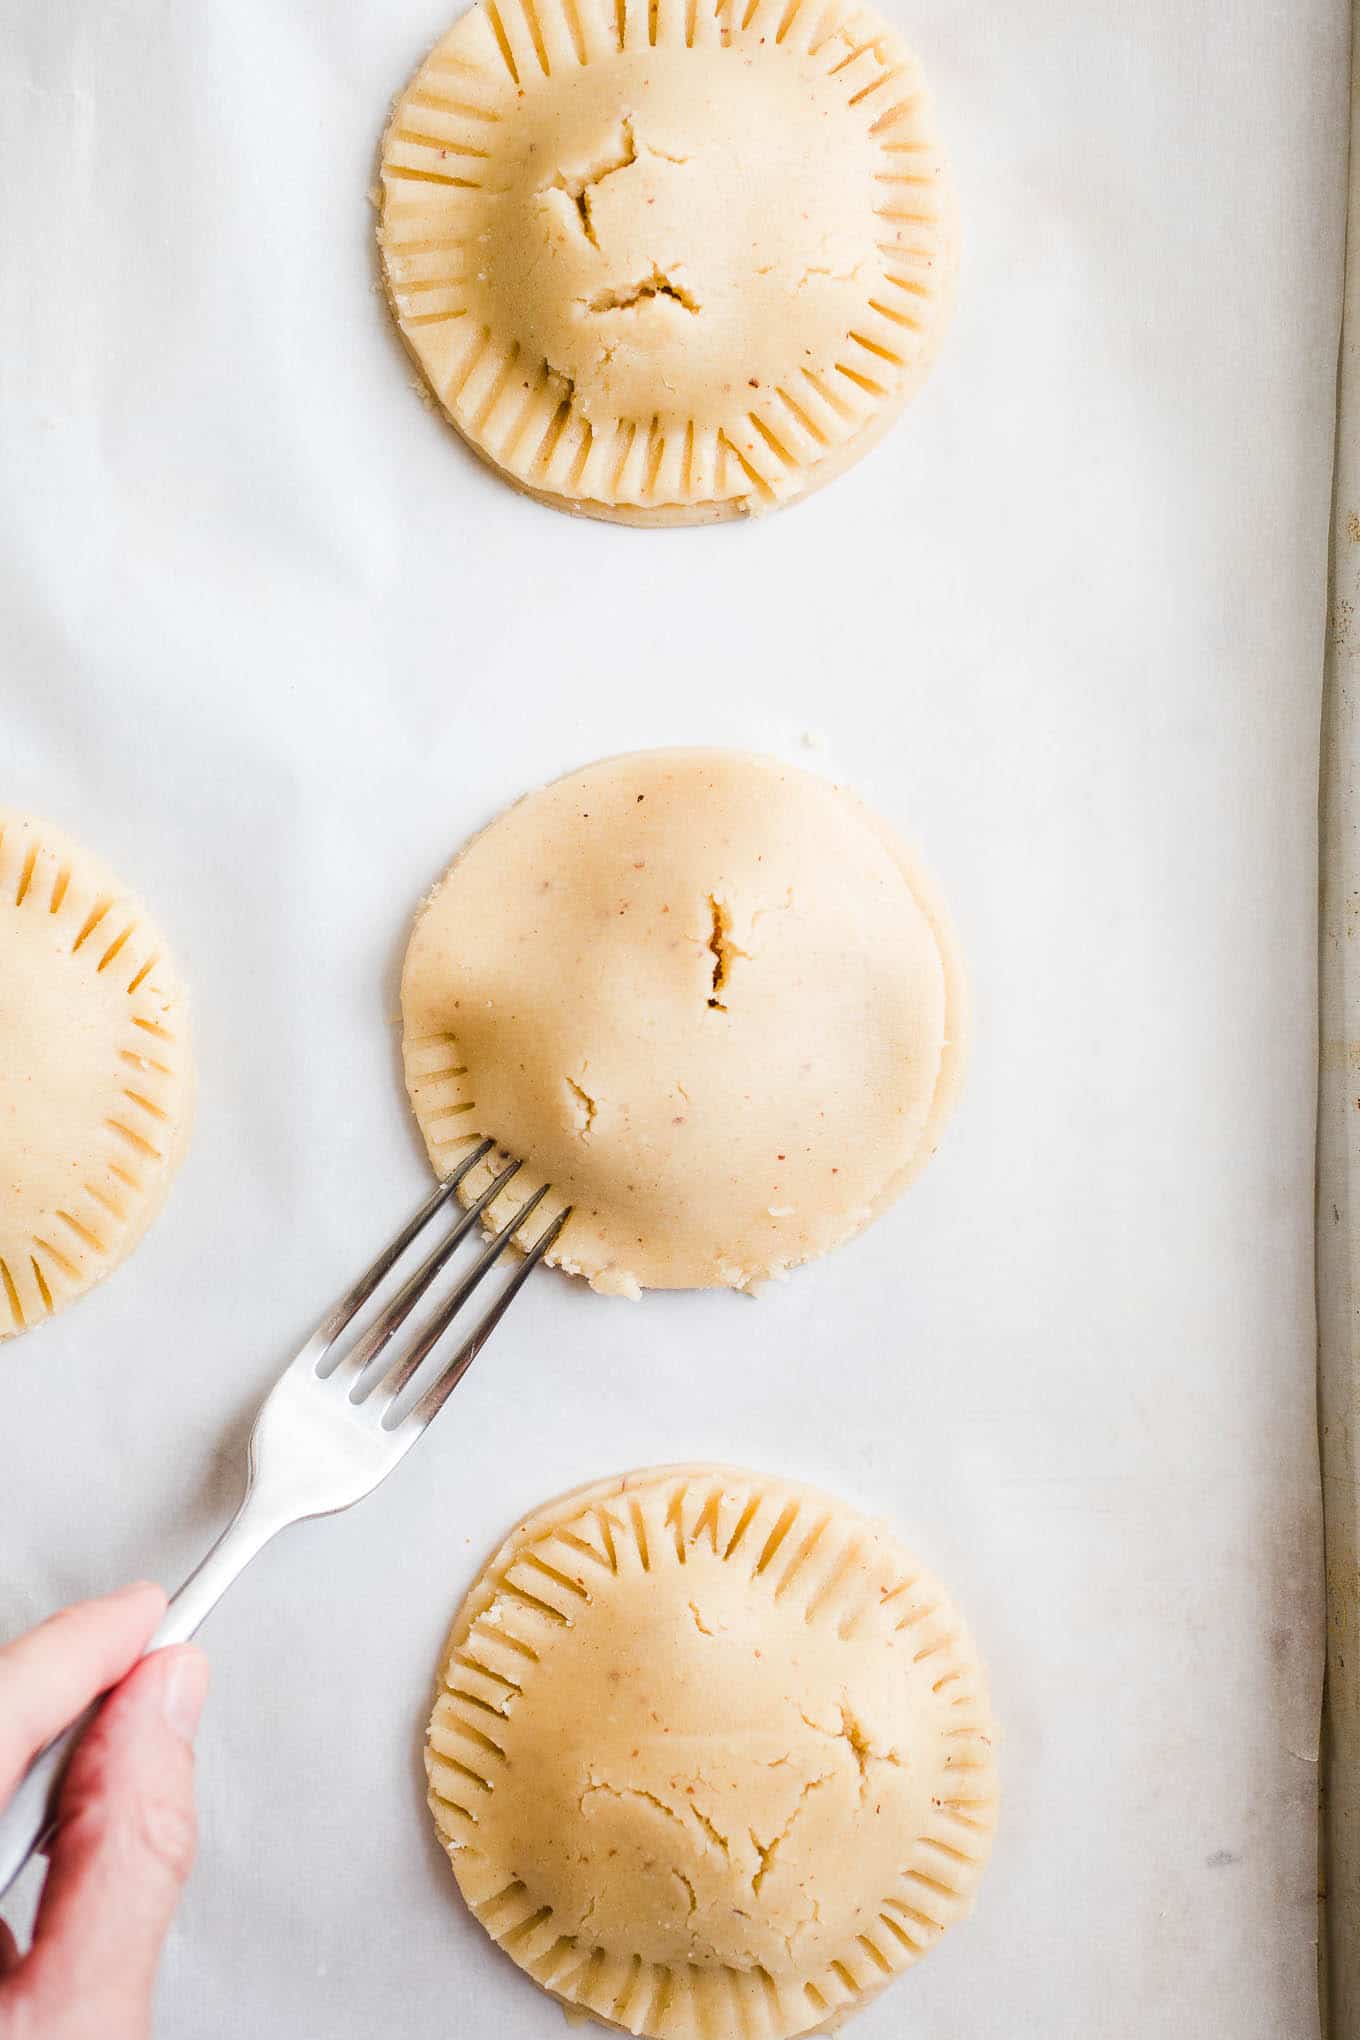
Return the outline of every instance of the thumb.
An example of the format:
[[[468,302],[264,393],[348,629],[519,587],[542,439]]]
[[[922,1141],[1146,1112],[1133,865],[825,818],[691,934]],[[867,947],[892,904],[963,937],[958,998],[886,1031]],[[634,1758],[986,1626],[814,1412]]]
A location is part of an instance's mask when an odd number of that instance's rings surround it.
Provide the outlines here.
[[[106,1702],[72,1758],[61,1796],[57,1829],[29,1957],[23,1966],[23,1989],[38,2031],[60,2035],[76,2007],[80,2031],[136,2040],[149,2031],[151,1999],[162,1943],[193,1859],[195,1844],[192,1741],[208,1686],[208,1660],[192,1646],[160,1651],[139,1663]]]

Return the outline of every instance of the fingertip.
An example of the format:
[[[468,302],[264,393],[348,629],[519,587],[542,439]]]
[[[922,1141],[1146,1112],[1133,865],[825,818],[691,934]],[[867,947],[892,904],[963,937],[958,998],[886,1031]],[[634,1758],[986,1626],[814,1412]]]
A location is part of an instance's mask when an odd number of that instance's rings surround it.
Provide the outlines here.
[[[146,1579],[121,1585],[105,1594],[90,1597],[59,1612],[52,1620],[66,1623],[115,1622],[120,1633],[136,1638],[139,1646],[153,1633],[165,1611],[167,1599],[164,1589],[156,1583]]]
[[[153,1603],[163,1612],[167,1599],[165,1591],[158,1583],[150,1580],[136,1580],[118,1588],[101,1598],[111,1604],[135,1604],[142,1601]]]
[[[107,1703],[110,1729],[119,1737],[134,1731],[133,1724],[161,1723],[184,1744],[192,1744],[209,1685],[209,1660],[198,1647],[186,1644],[156,1649],[136,1665]]]
[[[207,1695],[210,1679],[210,1665],[206,1654],[195,1645],[185,1644],[155,1652],[148,1662],[158,1682],[158,1699],[162,1714],[171,1731],[187,1743],[192,1743]]]
[[[165,1612],[167,1597],[163,1588],[153,1581],[135,1581],[66,1611],[58,1620],[76,1617],[88,1621],[92,1618],[105,1626],[112,1624],[123,1640],[131,1665],[135,1663],[157,1628]]]

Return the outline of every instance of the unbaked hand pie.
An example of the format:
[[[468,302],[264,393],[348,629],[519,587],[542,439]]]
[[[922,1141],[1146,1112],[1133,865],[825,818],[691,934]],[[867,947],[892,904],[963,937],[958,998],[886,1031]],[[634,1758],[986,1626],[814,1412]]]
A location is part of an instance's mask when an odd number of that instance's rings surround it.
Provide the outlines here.
[[[968,1633],[940,1587],[878,1526],[830,1497],[789,1482],[723,1469],[677,1467],[610,1480],[538,1512],[517,1528],[472,1589],[450,1632],[425,1755],[433,1816],[466,1902],[487,1931],[544,1989],[604,2021],[652,2040],[775,2040],[820,2029],[877,1992],[968,1912],[991,1846],[996,1800],[992,1723],[983,1675]]]
[[[192,1070],[183,990],[160,937],[139,902],[99,863],[55,828],[0,807],[0,1338],[24,1331],[83,1292],[131,1252],[160,1207],[186,1144],[192,1097]]]
[[[930,102],[916,62],[884,20],[839,0],[479,0],[441,40],[398,101],[382,148],[380,241],[386,285],[401,333],[445,412],[476,450],[518,486],[557,506],[640,523],[701,521],[785,503],[839,472],[875,442],[920,382],[935,352],[952,294],[955,234]]]
[[[533,1187],[552,1185],[539,1217],[573,1207],[552,1259],[604,1291],[636,1297],[643,1288],[749,1287],[839,1245],[883,1210],[931,1155],[957,1088],[964,1023],[963,982],[948,924],[924,872],[887,827],[846,790],[773,760],[714,750],[669,750],[604,760],[523,799],[466,847],[417,916],[401,983],[406,1084],[435,1169],[447,1176],[473,1142],[488,1137],[526,1166],[489,1215],[503,1223]],[[468,1202],[486,1187],[496,1163],[489,1157],[463,1183]]]

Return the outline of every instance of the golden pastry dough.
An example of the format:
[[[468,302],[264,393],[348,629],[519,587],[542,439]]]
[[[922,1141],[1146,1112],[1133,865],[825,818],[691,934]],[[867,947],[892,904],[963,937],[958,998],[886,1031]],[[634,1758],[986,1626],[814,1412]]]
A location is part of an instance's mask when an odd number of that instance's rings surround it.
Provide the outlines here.
[[[193,1095],[183,989],[141,904],[101,865],[54,827],[0,808],[0,1339],[22,1331],[81,1294],[130,1253],[159,1209],[186,1143]]]
[[[974,1646],[941,1589],[877,1526],[834,1499],[795,1484],[725,1469],[678,1467],[609,1480],[534,1514],[511,1535],[466,1599],[449,1639],[425,1753],[432,1813],[465,1899],[486,1930],[537,1981],[567,2003],[652,2040],[700,2040],[704,2034],[772,2040],[815,2030],[874,1994],[968,1911],[991,1845],[996,1800],[991,1713]]]
[[[784,503],[839,472],[878,438],[922,379],[936,349],[952,295],[955,235],[931,108],[916,62],[882,18],[837,0],[483,0],[444,36],[398,102],[382,148],[380,245],[387,288],[401,333],[451,422],[511,481],[553,505],[632,522],[695,522]]]
[[[829,1250],[862,1228],[896,1196],[933,1150],[957,1086],[964,1019],[962,978],[944,916],[923,873],[885,826],[845,790],[773,760],[705,749],[622,756],[596,764],[520,801],[465,849],[419,914],[407,953],[402,990],[406,1083],[436,1171],[447,1175],[474,1140],[490,1137],[527,1166],[490,1214],[502,1223],[530,1190],[547,1181],[554,1193],[536,1220],[570,1202],[574,1212],[551,1258],[603,1291],[636,1297],[644,1287],[750,1286]],[[471,1172],[460,1194],[479,1195],[495,1164]]]

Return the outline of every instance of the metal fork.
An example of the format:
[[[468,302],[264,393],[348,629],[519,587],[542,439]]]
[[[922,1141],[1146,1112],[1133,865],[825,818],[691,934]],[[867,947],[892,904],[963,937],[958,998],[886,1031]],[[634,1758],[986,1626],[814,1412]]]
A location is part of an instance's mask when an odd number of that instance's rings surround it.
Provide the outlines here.
[[[325,1317],[280,1377],[257,1413],[249,1444],[247,1485],[241,1504],[225,1531],[173,1597],[147,1652],[189,1639],[246,1565],[280,1530],[300,1520],[343,1510],[375,1489],[428,1427],[473,1362],[526,1279],[560,1233],[571,1213],[564,1209],[540,1234],[473,1329],[423,1387],[412,1384],[473,1293],[548,1193],[545,1184],[494,1233],[449,1294],[433,1309],[384,1372],[386,1350],[462,1242],[522,1166],[511,1160],[412,1272],[365,1331],[346,1348],[343,1335],[399,1262],[451,1200],[458,1186],[495,1145],[487,1139],[464,1159]],[[0,1897],[53,1834],[61,1781],[72,1752],[101,1702],[97,1701],[36,1755],[0,1816]]]

